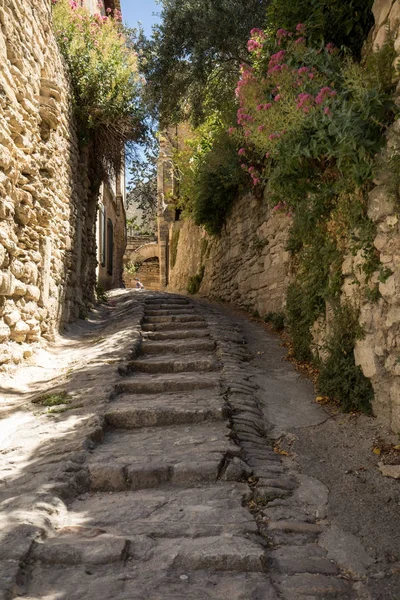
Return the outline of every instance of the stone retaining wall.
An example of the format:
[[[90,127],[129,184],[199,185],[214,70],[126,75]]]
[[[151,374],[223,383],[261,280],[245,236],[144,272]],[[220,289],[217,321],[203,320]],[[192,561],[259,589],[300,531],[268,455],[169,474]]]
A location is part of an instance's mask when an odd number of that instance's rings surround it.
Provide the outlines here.
[[[188,221],[178,225],[180,229],[177,258],[175,266],[170,268],[170,289],[178,291],[186,291],[189,278],[197,273],[203,264],[205,269],[200,293],[234,303],[238,306],[256,311],[261,315],[271,312],[279,312],[284,308],[286,291],[290,281],[290,267],[289,254],[286,250],[290,220],[284,213],[272,213],[264,200],[248,195],[236,202],[220,238],[210,237],[205,232]],[[171,229],[171,238],[176,227],[176,223]]]
[[[51,0],[7,0],[0,3],[0,152],[0,366],[12,360],[15,364],[32,353],[30,343],[39,341],[43,337],[50,339],[59,324],[75,319],[91,295],[86,288],[92,281],[94,266],[93,246],[95,242],[93,224],[94,214],[87,214],[87,200],[90,182],[87,176],[86,159],[80,153],[71,110],[70,91],[65,69],[53,34],[51,22]]]

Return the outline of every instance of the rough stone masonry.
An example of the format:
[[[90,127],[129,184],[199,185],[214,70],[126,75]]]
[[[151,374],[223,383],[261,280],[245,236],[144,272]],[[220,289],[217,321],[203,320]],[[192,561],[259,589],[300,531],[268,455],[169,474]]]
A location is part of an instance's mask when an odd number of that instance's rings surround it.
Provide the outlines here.
[[[1,0],[0,5],[0,291],[0,364],[18,363],[32,354],[31,345],[43,338],[50,339],[60,323],[77,318],[88,297],[87,289],[92,283],[93,259],[93,230],[92,215],[87,214],[86,201],[89,185],[84,156],[80,154],[71,107],[71,95],[68,81],[52,28],[50,0],[35,2],[31,0]]]

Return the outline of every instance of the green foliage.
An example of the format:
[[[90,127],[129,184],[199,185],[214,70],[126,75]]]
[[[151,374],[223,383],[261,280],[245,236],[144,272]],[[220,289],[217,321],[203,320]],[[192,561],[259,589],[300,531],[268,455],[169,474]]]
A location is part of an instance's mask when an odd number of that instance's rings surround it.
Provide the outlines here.
[[[107,303],[108,301],[108,296],[106,291],[103,286],[99,283],[97,283],[96,288],[96,293],[97,301],[103,303]]]
[[[204,276],[205,268],[203,265],[200,268],[199,272],[195,275],[189,278],[189,283],[188,281],[187,289],[188,293],[192,295],[197,294],[199,290]]]
[[[344,46],[350,49],[356,56],[360,56],[362,47],[374,22],[372,11],[373,0],[347,0],[346,2],[334,0],[296,0],[296,2],[289,2],[285,0],[272,0],[268,9],[267,16],[268,25],[273,29],[284,28],[293,31],[298,23],[305,23],[309,35],[315,45],[319,45],[325,41],[332,42],[339,48]]]
[[[129,262],[124,265],[124,273],[129,274],[127,275],[133,276],[136,274],[140,267],[142,263],[139,262],[135,263],[134,263]]]
[[[365,296],[367,301],[374,303],[378,302],[378,300],[382,297],[378,285],[376,285],[372,288],[367,288]]]
[[[156,228],[157,198],[157,163],[159,155],[159,141],[157,136],[154,131],[155,124],[150,123],[150,127],[148,127],[146,136],[141,145],[140,152],[135,151],[129,152],[129,173],[130,177],[128,182],[127,199],[127,206],[129,210],[133,206],[141,211],[141,216],[142,224],[140,230],[154,232]]]
[[[274,330],[278,332],[284,331],[283,330],[285,326],[285,316],[283,313],[279,312],[268,312],[264,317],[264,322],[271,324]]]
[[[345,411],[361,411],[371,413],[371,404],[374,394],[371,382],[363,374],[360,367],[355,365],[354,348],[356,340],[362,338],[363,334],[358,318],[358,311],[346,303],[346,305],[336,307],[332,330],[326,345],[328,357],[321,367],[317,385],[319,392],[338,402]]]
[[[71,396],[65,391],[60,391],[62,392],[44,394],[32,400],[32,403],[47,407],[52,407],[65,404],[69,404],[71,401]]]
[[[178,247],[180,235],[180,230],[178,229],[179,230],[174,230],[172,235],[170,247],[171,259],[171,265],[172,269],[174,267],[176,263]]]
[[[143,69],[149,85],[147,91],[151,103],[159,115],[162,126],[185,120],[190,116],[196,125],[201,122],[209,110],[224,109],[227,104],[233,105],[234,101],[233,92],[240,64],[246,57],[246,43],[249,31],[254,27],[264,25],[268,0],[214,0],[210,2],[198,2],[198,0],[161,0],[161,23],[153,29],[153,39],[143,41]]]
[[[193,138],[185,141],[184,148],[175,154],[175,163],[180,185],[180,193],[179,204],[186,214],[190,216],[197,225],[202,225],[210,235],[219,235],[229,212],[240,191],[246,189],[247,179],[241,167],[237,151],[237,144],[234,138],[229,135],[219,116],[215,115],[193,132]]]
[[[95,143],[98,160],[103,164],[104,171],[110,168],[120,169],[125,142],[136,138],[141,128],[139,99],[140,85],[136,53],[131,48],[125,35],[118,15],[103,17],[99,15],[92,15],[84,8],[77,7],[75,2],[64,0],[58,0],[53,6],[53,21],[59,47],[68,66],[73,92],[75,113],[78,120],[78,133],[86,144],[90,138]]]
[[[201,242],[200,243],[200,262],[202,263],[204,258],[207,257],[208,257],[209,251],[209,243],[207,238],[202,238]]]
[[[314,321],[314,315],[309,311],[308,300],[304,295],[303,291],[299,285],[294,283],[289,286],[287,294],[287,322],[289,333],[292,339],[294,355],[298,360],[305,361],[311,361],[313,358],[311,350],[312,335],[310,329]]]

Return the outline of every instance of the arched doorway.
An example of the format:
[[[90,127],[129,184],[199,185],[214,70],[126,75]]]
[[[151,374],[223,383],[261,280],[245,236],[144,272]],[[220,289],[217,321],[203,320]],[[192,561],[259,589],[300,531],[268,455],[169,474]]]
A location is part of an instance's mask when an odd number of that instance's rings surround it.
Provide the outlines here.
[[[160,289],[160,262],[158,257],[152,257],[142,262],[137,271],[136,277],[140,279],[145,288],[151,290],[156,290]]]
[[[146,289],[155,290],[160,290],[160,271],[159,248],[157,243],[153,243],[145,244],[135,249],[129,247],[129,242],[124,258],[124,283],[127,288],[135,288],[136,284],[135,278],[139,278]]]

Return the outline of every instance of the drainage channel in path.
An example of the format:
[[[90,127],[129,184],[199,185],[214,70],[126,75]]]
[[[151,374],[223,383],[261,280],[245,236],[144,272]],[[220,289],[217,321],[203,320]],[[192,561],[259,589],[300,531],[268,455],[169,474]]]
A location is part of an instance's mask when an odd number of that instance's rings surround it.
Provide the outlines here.
[[[253,386],[246,381],[240,335],[233,330],[225,332],[226,342],[216,338],[225,334],[216,326],[208,327],[207,311],[184,298],[163,294],[153,294],[146,299],[140,355],[127,361],[121,370],[122,376],[105,415],[106,430],[104,442],[93,450],[87,462],[90,491],[74,500],[63,523],[54,536],[34,545],[25,568],[26,590],[20,598],[55,600],[143,600],[261,600],[327,598],[354,598],[350,584],[339,576],[336,566],[326,558],[315,542],[321,528],[308,520],[287,520],[288,506],[282,521],[278,518],[268,534],[275,538],[275,549],[268,547],[271,542],[244,502],[285,502],[296,485],[281,466],[279,457],[268,444]]]

